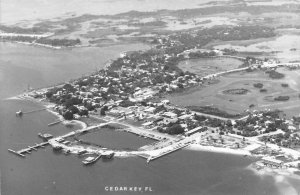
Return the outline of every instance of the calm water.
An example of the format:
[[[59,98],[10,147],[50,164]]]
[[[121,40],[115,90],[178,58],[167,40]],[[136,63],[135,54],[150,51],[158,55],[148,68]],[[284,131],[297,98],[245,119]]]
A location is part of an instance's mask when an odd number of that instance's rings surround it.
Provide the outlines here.
[[[177,152],[147,164],[144,159],[136,158],[115,159],[107,162],[99,162],[92,166],[84,167],[78,157],[72,155],[66,156],[62,154],[53,153],[51,148],[41,149],[29,155],[24,159],[6,152],[8,148],[17,149],[42,141],[36,136],[38,132],[48,132],[56,135],[65,133],[71,130],[62,125],[58,125],[50,128],[45,125],[55,120],[54,116],[47,112],[42,112],[26,115],[22,118],[16,118],[14,114],[17,109],[30,110],[42,107],[30,102],[11,100],[0,100],[0,143],[1,189],[3,195],[62,194],[67,195],[94,194],[117,194],[113,192],[105,192],[104,186],[150,186],[154,190],[153,194],[172,194],[235,195],[246,194],[253,195],[270,194],[274,195],[278,194],[276,184],[273,178],[268,176],[262,177],[257,176],[245,168],[252,162],[248,159],[238,156],[201,152],[185,150]],[[0,89],[1,99],[15,95],[21,91],[28,83],[35,87],[45,86],[79,76],[82,72],[87,73],[93,70],[95,64],[100,65],[109,58],[118,56],[119,51],[115,48],[89,49],[61,51],[57,51],[11,44],[0,43],[0,52],[1,82]],[[117,143],[124,143],[127,138],[121,135],[117,136],[108,136],[106,140]]]
[[[135,135],[127,132],[117,131],[110,129],[103,128],[93,133],[84,134],[78,138],[89,143],[103,146],[107,148],[121,150],[129,150],[129,151],[133,150],[137,150],[138,148],[143,146],[147,144],[153,143],[155,140],[142,138]],[[123,137],[120,140],[119,137]],[[113,140],[119,140],[117,141],[111,141]]]

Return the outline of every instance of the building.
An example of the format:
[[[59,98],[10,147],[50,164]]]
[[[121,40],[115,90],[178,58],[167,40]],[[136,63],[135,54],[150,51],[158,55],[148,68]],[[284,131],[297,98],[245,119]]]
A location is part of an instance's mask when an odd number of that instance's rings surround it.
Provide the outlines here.
[[[276,168],[281,167],[283,166],[283,161],[275,159],[276,158],[268,157],[263,157],[262,159],[262,163],[267,166],[274,167],[278,167]]]
[[[202,126],[198,126],[200,127],[197,127],[189,131],[185,132],[185,135],[188,136],[192,135],[202,130]]]

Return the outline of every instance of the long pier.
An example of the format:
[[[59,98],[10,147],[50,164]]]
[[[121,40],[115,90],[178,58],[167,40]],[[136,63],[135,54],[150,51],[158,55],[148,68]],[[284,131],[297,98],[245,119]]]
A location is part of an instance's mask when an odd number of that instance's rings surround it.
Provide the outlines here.
[[[65,120],[58,120],[60,121],[55,121],[53,122],[48,124],[48,126],[52,126],[62,122]]]
[[[195,138],[193,138],[197,136],[194,135],[193,137],[184,138],[184,139],[175,143],[171,146],[167,146],[158,150],[162,150],[156,155],[151,155],[151,152],[150,154],[145,151],[145,153],[136,154],[139,156],[143,158],[147,159],[147,163],[149,163],[149,162],[164,156],[179,150],[188,146],[194,143]],[[199,133],[198,136],[200,135]]]
[[[190,145],[190,143],[188,144],[178,145],[174,147],[170,148],[172,149],[166,150],[164,151],[155,156],[151,156],[151,155],[147,158],[147,162],[148,162],[152,161],[161,157],[169,154],[181,149],[186,147]]]
[[[38,148],[44,148],[47,144],[48,146],[49,142],[42,142],[44,143],[37,144],[37,143],[33,146],[28,146],[28,147],[17,151],[10,149],[8,149],[8,151],[17,155],[21,157],[25,157],[26,152],[28,154],[29,154],[33,151],[37,151]]]
[[[46,108],[42,108],[42,109],[33,110],[31,111],[23,112],[23,114],[28,114],[41,111],[46,110]]]
[[[141,157],[147,159],[147,163],[149,163],[151,161],[159,158],[174,152],[186,147],[190,146],[190,145],[195,143],[197,139],[203,135],[205,133],[203,132],[199,133],[199,132],[187,137],[186,137],[178,141],[174,140],[172,144],[173,145],[166,146],[163,148],[156,150],[146,152],[148,151],[146,151],[137,155]],[[154,152],[155,154],[152,153]]]

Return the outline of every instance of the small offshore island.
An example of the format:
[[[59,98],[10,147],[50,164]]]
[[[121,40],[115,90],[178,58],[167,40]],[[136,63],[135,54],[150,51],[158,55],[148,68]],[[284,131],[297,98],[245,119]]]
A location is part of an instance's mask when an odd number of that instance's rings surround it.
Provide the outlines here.
[[[284,110],[300,103],[299,82],[293,72],[299,75],[300,61],[281,62],[277,59],[266,57],[264,52],[241,52],[225,45],[218,48],[213,46],[219,42],[230,42],[275,39],[278,32],[272,27],[263,25],[259,19],[253,20],[254,24],[208,26],[201,28],[192,27],[181,31],[168,31],[164,28],[175,28],[169,20],[160,21],[154,20],[139,23],[131,18],[137,15],[148,17],[158,14],[163,16],[166,11],[145,13],[133,12],[112,16],[103,16],[87,15],[63,20],[63,24],[72,23],[65,29],[55,29],[60,26],[59,22],[42,22],[30,29],[0,27],[0,40],[56,49],[96,46],[103,44],[113,44],[112,39],[119,39],[125,43],[140,41],[151,45],[151,49],[144,51],[130,51],[121,53],[120,57],[107,63],[105,68],[69,82],[42,89],[31,90],[12,98],[37,102],[44,105],[45,109],[58,116],[59,120],[49,124],[54,125],[61,122],[67,125],[78,123],[83,127],[63,135],[39,134],[44,142],[19,150],[7,149],[21,157],[40,147],[50,145],[55,152],[61,152],[86,157],[82,162],[86,165],[94,163],[100,158],[108,159],[138,156],[146,159],[147,163],[181,149],[185,148],[196,150],[235,154],[245,158],[256,159],[252,165],[253,170],[265,170],[269,172],[286,175],[300,179],[300,139],[299,130],[300,118],[298,109],[295,115],[288,117]],[[84,136],[89,134],[93,135],[106,130],[130,133],[152,140],[150,144],[145,145],[135,150],[117,149],[86,141]],[[75,38],[58,38],[75,29],[77,33],[83,31],[78,26],[78,21],[91,22],[96,26],[105,24],[106,29],[97,30],[91,29],[83,39]],[[207,62],[218,59],[222,66],[222,59],[233,59],[237,61],[238,66],[222,67],[213,64],[209,67],[191,68],[204,58]],[[179,26],[188,26],[188,21],[195,25],[209,23],[213,21],[193,21],[185,15],[187,10],[169,11],[169,14],[183,18]],[[108,26],[123,23],[131,27],[122,29]],[[163,31],[146,36],[144,33],[153,28]],[[142,33],[138,36],[130,34],[137,28],[141,28]],[[241,5],[237,5],[234,10],[228,6],[230,12],[245,8]],[[17,117],[29,113],[21,110],[16,113]],[[254,7],[248,8],[255,12],[260,12]],[[288,10],[296,11],[291,7],[283,7]],[[266,7],[271,12],[274,7]],[[204,11],[201,7],[195,11]],[[295,48],[288,52],[296,52]],[[126,21],[120,21],[124,17]],[[117,37],[111,37],[115,33]]]

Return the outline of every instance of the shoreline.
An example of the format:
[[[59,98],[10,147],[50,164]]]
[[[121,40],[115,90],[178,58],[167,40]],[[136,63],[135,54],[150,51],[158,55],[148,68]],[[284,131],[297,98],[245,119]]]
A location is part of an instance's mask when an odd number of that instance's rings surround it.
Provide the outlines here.
[[[240,155],[242,155],[253,156],[249,151],[241,149],[237,149],[225,148],[210,146],[206,146],[198,144],[193,144],[186,148],[189,150],[198,151],[200,151],[209,152],[225,154]]]
[[[3,99],[6,100],[10,100],[29,101],[37,104],[40,105],[45,108],[45,110],[53,115],[55,115],[59,121],[61,121],[62,124],[66,125],[74,123],[79,125],[81,128],[79,129],[83,129],[88,127],[88,124],[80,120],[72,119],[74,120],[67,121],[63,118],[64,117],[52,109],[55,105],[54,103],[43,101],[38,101],[35,99],[31,97],[26,93],[24,93],[22,94],[8,98]]]
[[[164,149],[159,149],[144,151],[135,150],[131,151],[99,148],[78,145],[70,146],[63,145],[55,141],[55,138],[52,139],[54,140],[49,142],[52,148],[58,145],[63,147],[63,150],[70,150],[74,154],[78,154],[79,151],[83,150],[87,150],[89,154],[95,154],[102,153],[111,152],[115,153],[115,157],[122,158],[135,157],[139,157],[140,155],[144,155],[155,156],[159,155]],[[235,149],[219,147],[211,146],[206,146],[198,144],[192,144],[185,148],[188,150],[199,152],[206,152],[224,154],[235,155],[247,157],[260,157],[253,154],[249,150],[245,149]],[[51,108],[55,105],[53,103],[42,101],[38,101],[24,93],[22,97],[21,95],[8,98],[6,100],[25,100],[33,102],[45,107],[47,111],[56,116],[60,120],[64,120],[61,122],[65,125],[75,123],[81,126],[80,128],[74,131],[80,130],[89,127],[85,122],[78,120],[65,121],[62,116],[56,112]],[[300,180],[300,176],[294,173],[297,169],[293,168],[279,169],[272,169],[265,167],[260,170],[256,170],[252,162],[247,169],[249,169],[258,175],[265,176],[270,175],[274,177],[287,177]]]

